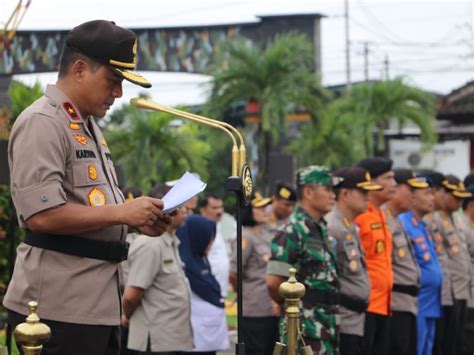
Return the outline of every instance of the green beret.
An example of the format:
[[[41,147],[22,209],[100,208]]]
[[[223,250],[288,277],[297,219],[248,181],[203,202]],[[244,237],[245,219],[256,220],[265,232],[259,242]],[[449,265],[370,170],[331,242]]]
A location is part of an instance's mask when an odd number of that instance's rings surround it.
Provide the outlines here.
[[[328,167],[316,165],[311,166],[305,167],[298,170],[296,175],[297,185],[299,186],[310,183],[316,183],[322,185],[332,186],[336,185],[342,181],[342,179],[337,179],[335,180],[331,172]]]

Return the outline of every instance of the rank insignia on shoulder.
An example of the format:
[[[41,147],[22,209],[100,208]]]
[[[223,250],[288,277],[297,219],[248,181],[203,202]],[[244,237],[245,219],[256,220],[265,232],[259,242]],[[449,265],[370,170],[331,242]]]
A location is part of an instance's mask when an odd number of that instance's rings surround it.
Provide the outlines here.
[[[106,198],[105,194],[101,190],[97,188],[93,188],[89,193],[88,197],[90,205],[93,206],[102,206],[106,205]]]
[[[88,176],[90,180],[97,180],[98,176],[97,170],[95,166],[93,165],[89,165],[88,168]]]
[[[86,136],[79,134],[75,134],[74,137],[75,140],[82,145],[86,145],[87,144],[87,140]]]
[[[76,123],[70,123],[69,126],[72,130],[79,130],[81,129],[81,125]]]
[[[166,259],[162,261],[164,262],[162,263],[167,264],[172,264],[173,263],[173,259]]]
[[[376,245],[376,253],[378,254],[382,253],[385,249],[385,242],[382,240],[377,240]]]
[[[351,260],[349,263],[349,267],[352,271],[356,271],[357,269],[357,261],[355,260]]]
[[[76,111],[74,107],[71,102],[67,101],[65,102],[63,102],[63,107],[70,119],[75,120],[79,120],[79,116]]]

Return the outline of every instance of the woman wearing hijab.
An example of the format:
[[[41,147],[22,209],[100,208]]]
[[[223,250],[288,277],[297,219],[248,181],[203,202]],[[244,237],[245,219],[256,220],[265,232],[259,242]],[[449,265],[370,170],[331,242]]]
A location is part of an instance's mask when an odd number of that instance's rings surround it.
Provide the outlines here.
[[[229,349],[229,343],[224,305],[224,300],[221,295],[219,284],[213,275],[207,258],[207,254],[214,239],[216,231],[216,223],[199,215],[193,215],[188,217],[183,228],[179,232],[178,236],[181,240],[180,249],[181,258],[184,264],[185,272],[191,288],[191,320],[194,336],[194,346],[193,353],[208,354],[214,354],[219,350]]]
[[[273,349],[279,337],[279,331],[278,327],[280,311],[279,306],[271,300],[266,283],[266,268],[271,252],[271,241],[274,235],[268,225],[270,214],[267,207],[272,202],[272,198],[264,198],[257,192],[243,213],[242,259],[243,275],[243,331],[242,338],[247,354],[265,355],[273,353]],[[231,263],[230,281],[236,291],[237,288],[237,248],[234,248]]]

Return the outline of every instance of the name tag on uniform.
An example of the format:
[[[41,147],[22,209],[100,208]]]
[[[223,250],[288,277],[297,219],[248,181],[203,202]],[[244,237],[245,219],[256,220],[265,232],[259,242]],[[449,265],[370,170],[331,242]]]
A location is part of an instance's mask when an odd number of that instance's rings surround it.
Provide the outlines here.
[[[380,223],[374,223],[370,225],[371,229],[373,230],[382,229],[382,224]]]
[[[162,262],[165,264],[169,264],[173,263],[173,259],[166,259]]]

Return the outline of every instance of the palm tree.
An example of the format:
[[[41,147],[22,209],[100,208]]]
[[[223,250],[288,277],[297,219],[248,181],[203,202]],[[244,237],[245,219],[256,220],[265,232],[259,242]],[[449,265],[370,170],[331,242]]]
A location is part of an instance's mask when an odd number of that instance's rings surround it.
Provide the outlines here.
[[[277,38],[264,49],[256,45],[247,42],[237,41],[230,43],[224,48],[225,60],[218,65],[211,68],[210,74],[213,76],[211,93],[205,108],[207,114],[217,117],[221,117],[226,109],[236,102],[243,101],[255,100],[259,103],[261,116],[259,144],[259,165],[265,167],[264,172],[260,171],[261,177],[265,178],[265,173],[268,169],[268,156],[274,144],[279,142],[285,135],[288,113],[302,107],[314,117],[321,110],[322,102],[320,98],[327,95],[320,86],[319,81],[313,70],[313,47],[304,35],[291,33]]]
[[[312,124],[303,129],[299,137],[290,144],[289,151],[298,156],[299,163],[304,165],[315,163],[327,164],[333,168],[352,164],[365,156],[383,153],[385,149],[384,131],[391,122],[395,122],[401,128],[409,122],[420,128],[422,140],[427,148],[436,142],[436,134],[434,126],[435,105],[433,96],[417,89],[406,85],[401,78],[390,81],[361,84],[354,86],[351,94],[336,99],[329,103],[317,124]],[[374,145],[374,132],[377,138]]]
[[[414,124],[421,130],[421,140],[428,146],[436,142],[435,119],[435,101],[434,96],[425,92],[405,84],[403,78],[397,78],[393,80],[362,84],[355,86],[350,95],[338,100],[337,104],[339,113],[352,116],[353,120],[365,128],[363,137],[365,148],[367,154],[381,153],[385,152],[385,145],[384,132],[391,122],[397,123],[400,130],[408,123]],[[377,138],[374,145],[374,131]]]
[[[187,169],[199,173],[205,180],[207,177],[207,156],[210,150],[210,146],[207,142],[195,139],[195,136],[199,135],[200,126],[177,121],[174,116],[165,113],[144,111],[127,104],[113,114],[112,119],[105,131],[108,144],[116,162],[123,166],[128,183],[140,187],[144,192],[148,191],[153,184],[179,178]],[[120,125],[115,124],[117,121],[116,117],[121,117]]]

